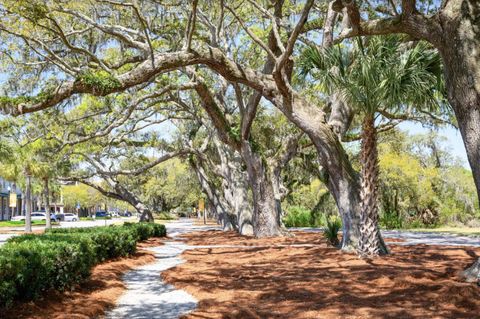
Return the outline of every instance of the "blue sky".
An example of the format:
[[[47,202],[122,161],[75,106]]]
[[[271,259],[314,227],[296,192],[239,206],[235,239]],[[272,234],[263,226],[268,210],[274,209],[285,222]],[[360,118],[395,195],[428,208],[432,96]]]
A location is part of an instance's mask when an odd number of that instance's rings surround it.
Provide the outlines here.
[[[444,142],[444,146],[451,151],[451,155],[460,159],[463,163],[463,167],[470,169],[467,157],[466,152],[460,132],[456,129],[451,127],[446,127],[438,129],[439,134],[447,138],[447,141]],[[407,121],[400,124],[399,127],[402,131],[406,131],[410,134],[415,134],[428,133],[428,129],[424,128],[421,124]]]

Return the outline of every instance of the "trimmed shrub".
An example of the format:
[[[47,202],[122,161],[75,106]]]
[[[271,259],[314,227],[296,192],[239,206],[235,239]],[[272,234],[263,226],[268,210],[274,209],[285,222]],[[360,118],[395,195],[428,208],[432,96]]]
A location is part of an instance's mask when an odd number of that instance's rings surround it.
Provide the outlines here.
[[[28,234],[11,238],[0,250],[0,307],[8,307],[15,300],[30,300],[35,298],[43,292],[50,289],[63,290],[70,288],[81,282],[89,276],[91,268],[96,264],[104,260],[126,256],[135,252],[137,241],[166,235],[165,225],[140,223],[131,225],[90,228],[52,229],[43,235]]]
[[[162,237],[166,236],[166,229],[164,225],[163,224],[147,223],[141,222],[143,223],[124,223],[124,226],[130,228],[134,230],[138,239],[141,240],[145,240],[149,238],[150,237]]]
[[[14,299],[29,300],[35,298],[43,291],[53,288],[63,290],[82,281],[90,274],[90,270],[94,263],[94,254],[93,247],[86,241],[81,240],[77,242],[57,241],[38,239],[7,243],[0,251],[0,304],[8,306]]]

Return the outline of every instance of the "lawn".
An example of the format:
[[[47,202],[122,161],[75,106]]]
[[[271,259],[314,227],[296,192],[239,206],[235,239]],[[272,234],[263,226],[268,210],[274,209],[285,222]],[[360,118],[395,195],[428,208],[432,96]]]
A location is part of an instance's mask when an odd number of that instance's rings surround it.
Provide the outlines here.
[[[24,226],[26,222],[22,221],[0,221],[0,227],[11,227]],[[41,221],[35,220],[36,221],[32,221],[32,225],[38,226],[45,225],[46,225],[46,223],[45,221]],[[52,225],[55,225],[59,223],[57,223],[52,223]]]

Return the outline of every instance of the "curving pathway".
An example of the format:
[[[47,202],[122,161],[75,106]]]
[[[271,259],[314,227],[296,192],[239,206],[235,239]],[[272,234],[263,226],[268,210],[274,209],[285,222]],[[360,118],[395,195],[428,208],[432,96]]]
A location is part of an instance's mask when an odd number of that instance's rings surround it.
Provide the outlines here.
[[[156,258],[155,262],[138,268],[127,273],[123,278],[127,288],[126,293],[120,297],[115,308],[106,314],[106,318],[113,319],[129,318],[130,319],[176,319],[196,308],[197,300],[192,296],[183,290],[179,290],[168,284],[163,281],[160,276],[161,272],[185,262],[178,256],[187,249],[198,248],[189,246],[178,240],[164,241],[164,245],[148,249],[154,252]],[[175,221],[166,225],[167,229],[167,234],[173,239],[183,233],[202,230],[219,229],[216,227],[194,226],[191,221]]]

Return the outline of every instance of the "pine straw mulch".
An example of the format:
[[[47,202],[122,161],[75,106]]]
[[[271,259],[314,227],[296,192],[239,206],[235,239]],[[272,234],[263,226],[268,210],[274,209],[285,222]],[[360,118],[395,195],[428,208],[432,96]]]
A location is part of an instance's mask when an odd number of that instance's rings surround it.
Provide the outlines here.
[[[456,274],[480,257],[480,248],[445,246],[397,246],[390,244],[392,255],[370,260],[360,260],[354,255],[342,253],[326,244],[320,233],[297,232],[295,237],[260,239],[242,237],[232,232],[204,231],[182,236],[192,245],[241,245],[246,247],[234,248],[211,248],[190,250],[182,253],[185,263],[162,273],[163,279],[179,288],[183,288],[199,300],[198,308],[184,318],[367,318],[480,318],[480,287],[459,281]],[[313,247],[283,247],[292,243],[299,244],[318,244]]]
[[[46,294],[40,299],[26,303],[16,303],[7,311],[0,309],[0,318],[31,319],[77,319],[98,318],[105,314],[106,311],[114,306],[116,301],[125,290],[126,288],[122,281],[122,277],[127,271],[145,264],[153,262],[155,259],[154,254],[144,249],[150,247],[159,246],[163,244],[163,238],[152,238],[137,245],[138,250],[134,255],[105,262],[94,267],[90,278],[72,291],[60,292],[53,291]]]

